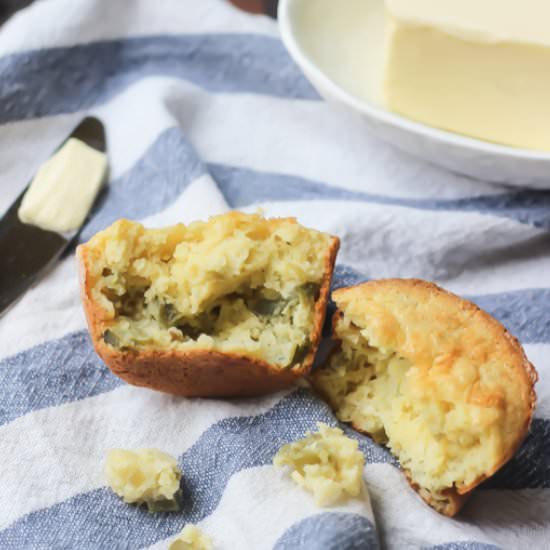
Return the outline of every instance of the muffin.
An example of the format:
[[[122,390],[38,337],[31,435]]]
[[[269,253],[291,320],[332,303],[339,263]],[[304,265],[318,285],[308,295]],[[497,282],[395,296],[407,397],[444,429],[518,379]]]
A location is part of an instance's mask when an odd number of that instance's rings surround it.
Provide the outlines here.
[[[386,445],[397,459],[410,484],[426,502],[440,513],[451,516],[457,513],[472,490],[506,463],[518,449],[528,432],[536,399],[534,388],[537,375],[518,341],[495,319],[475,305],[432,284],[421,280],[389,279],[369,282],[335,291],[332,295],[337,307],[333,320],[334,337],[340,345],[325,366],[311,375],[311,383],[328,402],[339,419]]]
[[[320,338],[334,263],[339,244],[338,238],[302,226],[293,219],[264,219],[261,215],[233,212],[201,222],[158,229],[147,229],[138,223],[121,219],[77,248],[81,278],[81,292],[89,329],[95,350],[115,374],[129,383],[179,395],[192,396],[239,396],[265,394],[289,386],[310,370]]]

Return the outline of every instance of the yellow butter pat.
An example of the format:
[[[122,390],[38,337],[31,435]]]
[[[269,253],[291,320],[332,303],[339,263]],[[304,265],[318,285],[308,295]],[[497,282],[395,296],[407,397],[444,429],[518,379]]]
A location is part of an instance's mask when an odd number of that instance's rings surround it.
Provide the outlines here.
[[[23,199],[18,212],[19,219],[24,223],[34,225],[46,230],[62,233],[78,229],[84,221],[104,181],[107,170],[107,156],[75,138],[70,138],[53,156],[40,167]]]

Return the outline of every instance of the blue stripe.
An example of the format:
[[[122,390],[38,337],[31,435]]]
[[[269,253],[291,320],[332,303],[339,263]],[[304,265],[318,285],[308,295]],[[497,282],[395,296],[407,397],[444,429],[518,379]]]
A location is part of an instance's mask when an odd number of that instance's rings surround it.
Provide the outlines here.
[[[183,482],[184,506],[181,514],[151,515],[141,509],[127,505],[105,488],[78,495],[54,506],[31,513],[21,518],[0,533],[0,549],[30,548],[37,549],[64,548],[137,548],[149,545],[175,534],[187,523],[200,521],[213,512],[218,505],[228,481],[236,473],[247,468],[270,464],[275,453],[282,445],[303,436],[306,430],[315,429],[318,420],[334,425],[335,421],[327,406],[302,389],[282,400],[269,412],[253,417],[237,417],[222,420],[205,431],[194,445],[180,457],[179,463],[184,473]],[[376,447],[368,438],[357,435],[365,446]]]
[[[60,339],[46,342],[0,361],[0,385],[2,392],[0,403],[0,426],[32,411],[75,401],[109,391],[121,385],[122,381],[113,375],[95,353],[86,330],[67,335]]]
[[[118,379],[112,375],[95,354],[85,331],[81,331],[39,345],[0,361],[0,382],[5,391],[0,410],[0,425],[29,412],[49,406],[53,406],[111,390],[119,384]],[[469,297],[479,304],[506,324],[522,341],[550,343],[550,330],[547,312],[550,308],[550,290],[525,290],[487,296]],[[332,289],[354,285],[366,279],[349,266],[336,265]],[[332,303],[329,313],[335,311]],[[326,320],[330,323],[330,314]]]
[[[515,336],[523,343],[550,343],[550,289],[526,289],[488,295],[476,295],[467,297],[472,301],[495,317]]]
[[[0,425],[11,421],[20,416],[42,408],[64,404],[109,391],[121,385],[122,381],[113,375],[95,354],[86,332],[80,331],[45,343],[0,361],[0,383],[3,389],[3,394],[0,409]],[[518,454],[495,476],[484,485],[490,489],[550,488],[550,420],[534,419],[530,434]],[[396,463],[387,450],[374,444],[370,439],[360,435],[348,427],[344,427],[346,434],[358,440],[368,463]],[[310,420],[318,419],[333,424],[333,419],[322,402],[316,402],[317,412]]]
[[[339,264],[335,266],[331,286],[331,292],[341,288],[358,285],[363,282],[367,282],[370,278],[362,274],[350,266]]]
[[[36,410],[79,400],[112,390],[123,384],[122,380],[112,374],[96,354],[86,331],[79,331],[56,340],[49,341],[0,361],[0,384],[3,390],[0,411],[0,425],[7,423],[18,417]],[[387,450],[373,444],[370,439],[360,435],[348,427],[344,427],[346,434],[357,439],[363,452],[369,462],[394,462]],[[316,405],[309,406],[317,411],[315,418],[334,424],[334,419],[327,406],[320,401],[315,401]]]
[[[295,524],[284,533],[277,541],[274,546],[274,550],[375,550],[379,548],[375,527],[369,519],[359,514],[346,513],[326,512],[309,517]]]
[[[216,164],[209,164],[208,168],[232,208],[240,208],[257,203],[283,201],[334,200],[377,204],[436,211],[474,212],[507,218],[539,228],[550,229],[550,191],[523,190],[495,195],[447,200],[398,198],[357,191],[348,190],[309,180],[301,177],[265,172],[261,172],[250,169]]]
[[[187,523],[200,521],[216,510],[229,478],[241,470],[270,463],[274,454],[283,444],[301,437],[308,430],[314,429],[316,421],[322,421],[335,426],[335,420],[326,405],[304,390],[299,390],[282,400],[269,412],[253,417],[236,417],[222,420],[205,431],[194,445],[180,457],[179,462],[183,472],[184,509],[181,514],[150,515],[140,509],[126,505],[105,488],[78,495],[60,503],[24,516],[0,533],[0,547],[8,549],[25,547],[36,548],[82,547],[87,548],[135,548],[149,545],[175,534]],[[381,460],[387,462],[388,453],[360,434],[353,433],[369,462]],[[538,469],[533,461],[548,461],[550,456],[525,453],[533,471]]]
[[[196,153],[179,128],[171,128],[164,131],[155,141],[139,161],[124,175],[107,186],[89,221],[83,229],[79,237],[81,241],[86,241],[98,231],[106,227],[118,219],[125,217],[131,219],[141,219],[161,211],[171,205],[191,182],[204,173],[205,169]]]
[[[351,200],[370,200],[419,208],[442,209],[447,202],[450,209],[457,208],[458,203],[466,205],[465,209],[473,209],[473,205],[481,202],[488,197],[447,201],[393,199],[332,188],[323,184],[315,184],[299,178],[274,174],[263,174],[249,170],[209,164],[206,168],[180,128],[170,128],[161,133],[137,163],[124,175],[107,186],[88,223],[81,233],[79,240],[83,241],[121,217],[140,219],[163,210],[173,203],[189,183],[209,170],[232,207],[237,208],[247,205],[247,199],[255,200],[294,200],[299,197],[304,200],[319,198],[328,200],[344,196]],[[494,208],[480,211],[510,217],[518,213],[517,221],[525,221],[536,225],[543,219],[538,217],[538,207],[521,208],[521,200],[512,210],[500,209],[498,199],[512,203],[511,195],[494,197]],[[550,194],[548,194],[547,218],[550,223]],[[526,193],[536,194],[540,192],[530,191]]]
[[[534,418],[529,435],[516,455],[500,470],[491,478],[486,481],[481,487],[487,489],[506,489],[511,490],[528,488],[532,489],[543,488],[550,489],[550,420]]]
[[[524,344],[541,343],[550,343],[550,289],[526,289],[486,295],[471,295],[466,297],[500,321],[508,330]]]
[[[121,383],[104,365],[94,352],[86,332],[81,331],[39,345],[0,361],[0,383],[4,391],[0,406],[0,425],[32,411],[81,399],[113,389]],[[547,315],[550,291],[519,291],[502,295],[474,297],[473,299],[502,320],[524,341],[535,341],[550,342],[550,333]],[[333,281],[333,287],[350,286],[366,279],[348,266],[337,265]],[[540,326],[535,323],[538,317],[542,320]],[[329,314],[335,311],[332,303]],[[527,304],[521,299],[528,297]],[[377,462],[382,458],[372,459]]]
[[[422,550],[502,550],[501,547],[495,546],[496,545],[472,541],[459,541],[457,542],[452,542],[434,546],[426,547]]]
[[[492,294],[464,296],[499,320],[507,329],[523,343],[550,343],[550,289],[545,288],[527,289]],[[348,266],[338,265],[335,270],[333,280],[332,289],[355,285],[370,279]],[[332,304],[329,315],[335,310]]]
[[[317,100],[320,98],[294,63],[278,39],[259,35],[234,33],[236,34],[196,34],[173,36],[168,35],[121,39],[67,47],[27,51],[10,55],[0,59],[0,123],[84,110],[105,102],[140,79],[152,76],[164,76],[184,79],[212,92],[265,94],[288,98]]]

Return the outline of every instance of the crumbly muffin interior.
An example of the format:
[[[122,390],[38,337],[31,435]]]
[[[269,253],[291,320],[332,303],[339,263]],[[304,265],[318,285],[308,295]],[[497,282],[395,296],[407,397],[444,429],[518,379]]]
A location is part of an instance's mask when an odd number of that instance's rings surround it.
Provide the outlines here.
[[[181,472],[178,467],[176,459],[169,455],[157,449],[150,448],[132,449],[113,449],[108,452],[105,467],[105,473],[109,484],[115,493],[128,503],[147,504],[149,512],[176,511],[180,510],[180,486]]]
[[[460,492],[486,473],[490,474],[515,443],[529,413],[528,389],[513,380],[513,360],[500,362],[499,354],[489,351],[491,344],[498,353],[501,343],[492,340],[493,334],[478,334],[475,339],[460,317],[451,318],[452,304],[444,303],[441,312],[432,308],[433,320],[419,305],[418,296],[395,293],[394,297],[381,294],[361,303],[361,296],[350,296],[335,324],[335,334],[341,342],[340,350],[332,356],[328,365],[312,374],[312,383],[330,403],[338,418],[369,434],[378,442],[387,445],[426,500],[440,501],[443,509],[446,489],[455,488]]]
[[[103,338],[106,344],[117,349],[207,349],[248,355],[285,368],[299,364],[308,353],[315,314],[315,305],[323,277],[331,236],[304,228],[291,219],[267,220],[256,214],[231,213],[185,226],[181,224],[163,229],[145,229],[141,224],[121,220],[99,233],[86,245],[90,261],[93,300],[101,307],[103,318]]]
[[[362,477],[364,465],[364,456],[358,448],[358,442],[344,435],[341,429],[331,427],[318,421],[318,433],[307,432],[305,438],[285,445],[278,451],[273,460],[273,464],[278,467],[289,466],[292,470],[291,477],[299,485],[312,492],[317,505],[322,506],[331,505],[346,498],[359,496],[362,488]]]

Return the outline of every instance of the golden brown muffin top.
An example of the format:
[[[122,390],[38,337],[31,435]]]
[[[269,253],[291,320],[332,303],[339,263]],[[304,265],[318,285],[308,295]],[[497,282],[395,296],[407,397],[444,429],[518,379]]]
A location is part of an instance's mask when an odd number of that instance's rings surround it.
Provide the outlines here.
[[[435,396],[449,404],[463,404],[471,421],[493,432],[496,427],[500,435],[498,446],[501,459],[495,464],[494,471],[511,456],[524,436],[536,399],[533,385],[537,378],[536,370],[528,361],[520,344],[498,321],[472,303],[425,281],[413,279],[389,279],[374,281],[335,291],[332,296],[338,307],[368,339],[370,345],[379,349],[395,351],[413,365],[407,374],[412,391],[421,399]],[[465,492],[468,487],[459,487],[459,492]]]

